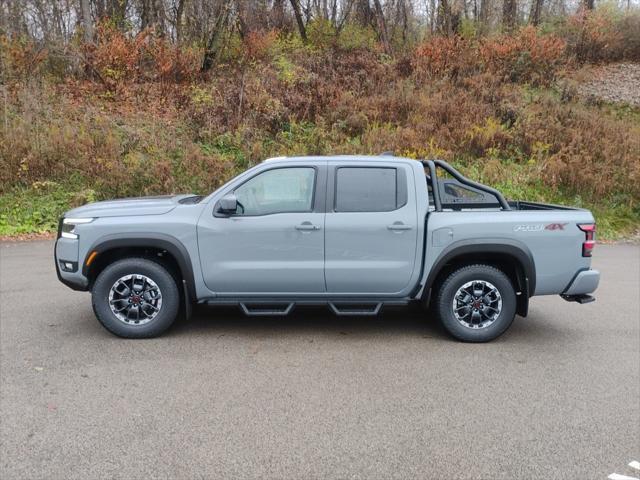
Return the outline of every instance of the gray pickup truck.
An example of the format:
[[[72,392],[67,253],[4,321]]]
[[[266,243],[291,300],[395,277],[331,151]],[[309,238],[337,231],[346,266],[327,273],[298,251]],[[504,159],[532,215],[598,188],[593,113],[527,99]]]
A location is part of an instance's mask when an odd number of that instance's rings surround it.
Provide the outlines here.
[[[516,314],[526,317],[530,296],[560,294],[565,300],[588,304],[599,282],[599,272],[590,268],[595,239],[595,220],[588,210],[518,201],[506,201],[498,191],[467,179],[442,160],[420,161],[383,155],[279,158],[270,159],[246,171],[207,196],[183,195],[126,199],[93,203],[68,211],[60,221],[54,261],[60,281],[76,290],[91,291],[94,313],[105,328],[116,335],[129,338],[153,337],[165,331],[180,314],[189,317],[193,304],[237,305],[248,315],[286,315],[299,305],[327,305],[336,315],[376,315],[384,306],[418,303],[436,315],[450,334],[462,341],[483,342],[496,338],[510,326]]]

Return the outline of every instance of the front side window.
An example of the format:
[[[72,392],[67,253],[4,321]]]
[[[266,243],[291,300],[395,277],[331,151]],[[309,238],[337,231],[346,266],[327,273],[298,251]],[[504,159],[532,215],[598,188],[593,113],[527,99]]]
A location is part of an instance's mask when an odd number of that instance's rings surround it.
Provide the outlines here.
[[[238,201],[238,208],[237,215],[250,216],[289,212],[307,212],[312,210],[313,196],[315,177],[315,168],[295,167],[293,168],[280,168],[266,171],[257,175],[239,187],[234,192]]]
[[[383,212],[392,211],[406,204],[407,191],[406,184],[406,177],[403,170],[385,167],[376,168],[370,167],[342,167],[337,169],[336,177],[335,212]]]

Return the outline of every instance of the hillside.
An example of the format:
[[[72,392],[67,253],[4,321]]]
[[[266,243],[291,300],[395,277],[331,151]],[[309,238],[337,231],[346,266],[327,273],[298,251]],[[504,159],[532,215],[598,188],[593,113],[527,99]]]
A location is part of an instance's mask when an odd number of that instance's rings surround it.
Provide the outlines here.
[[[2,89],[3,115],[0,131],[0,236],[52,231],[60,214],[71,206],[105,198],[188,191],[205,194],[240,171],[270,156],[312,154],[393,152],[413,158],[443,157],[472,177],[503,190],[507,197],[583,206],[593,210],[604,238],[631,236],[640,224],[640,111],[637,103],[638,59],[628,58],[626,66],[605,66],[598,77],[580,63],[570,37],[526,27],[514,33],[487,37],[434,36],[390,57],[368,31],[354,29],[339,36],[311,36],[306,44],[294,35],[273,31],[252,33],[209,71],[201,72],[197,47],[177,47],[148,32],[130,36],[106,25],[100,27],[95,44],[78,47],[73,60],[5,36],[2,42],[3,79]],[[615,76],[619,68],[623,69],[622,81]]]

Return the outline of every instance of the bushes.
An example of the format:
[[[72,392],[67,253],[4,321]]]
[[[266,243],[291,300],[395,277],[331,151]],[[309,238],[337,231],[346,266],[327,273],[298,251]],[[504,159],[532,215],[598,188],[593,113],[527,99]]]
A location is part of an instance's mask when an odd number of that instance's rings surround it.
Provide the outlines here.
[[[28,87],[18,92],[10,107],[10,115],[7,119],[7,129],[0,138],[0,192],[5,193],[17,185],[28,186],[47,181],[64,182],[71,178],[81,178],[84,185],[95,190],[98,197],[140,195],[189,189],[207,190],[215,187],[229,176],[229,162],[214,153],[209,154],[200,148],[183,124],[176,125],[166,119],[159,120],[148,114],[113,115],[87,103],[79,104],[72,98],[48,88],[41,90],[34,87]]]
[[[373,153],[391,150],[415,158],[438,157],[453,161],[472,175],[503,187],[511,195],[588,205],[612,205],[628,219],[637,216],[640,193],[640,127],[638,113],[617,117],[601,106],[584,104],[575,96],[556,93],[553,82],[579,51],[572,37],[561,29],[547,36],[529,27],[514,34],[489,37],[434,37],[395,60],[383,54],[367,29],[346,28],[340,35],[319,25],[307,46],[294,37],[273,32],[254,33],[235,43],[234,55],[205,75],[199,72],[198,50],[173,47],[148,31],[131,38],[103,24],[95,45],[84,50],[88,62],[83,70],[68,68],[64,82],[47,75],[49,58],[37,45],[2,38],[3,83],[0,98],[0,196],[11,213],[0,220],[0,231],[11,231],[12,219],[20,217],[26,230],[49,228],[55,210],[90,199],[186,191],[208,193],[233,174],[271,155]],[[52,203],[51,209],[29,204],[30,194]],[[609,45],[597,55],[614,55]]]
[[[201,54],[196,49],[175,47],[166,40],[154,36],[152,31],[148,29],[134,36],[127,35],[108,22],[104,22],[97,27],[95,44],[84,46],[84,56],[88,74],[95,77],[110,91],[116,91],[128,84],[148,82],[163,82],[180,83],[194,80],[199,72],[199,59]]]
[[[500,35],[480,39],[456,36],[448,37],[434,37],[416,48],[415,68],[430,76],[446,76],[454,78],[471,76],[480,73],[490,73],[506,81],[528,83],[536,85],[547,85],[553,82],[557,71],[565,62],[565,41],[554,35],[542,35],[532,27],[526,27],[512,35]]]
[[[479,50],[480,60],[488,71],[506,80],[514,82],[529,83],[535,85],[550,85],[555,79],[558,69],[566,63],[565,50],[566,44],[562,39],[554,35],[541,35],[532,27],[525,27],[513,35],[501,35],[481,42]]]
[[[138,70],[147,48],[124,48],[128,41],[146,43],[141,39],[116,39],[111,58],[96,46],[96,68],[130,73],[112,76],[118,91],[129,92],[126,100],[92,94],[79,83],[16,85],[10,93],[6,118],[7,130],[2,132],[0,182],[2,191],[15,184],[30,185],[38,181],[62,181],[72,175],[79,175],[100,195],[132,195],[189,189],[205,190],[264,155],[285,153],[376,152],[390,150],[421,156],[436,154],[468,163],[490,159],[544,163],[550,174],[544,183],[571,191],[588,191],[591,196],[609,195],[621,190],[638,197],[638,125],[601,113],[599,108],[519,86],[514,80],[535,79],[531,65],[545,65],[552,70],[563,47],[555,37],[542,37],[527,28],[513,37],[488,39],[474,44],[479,64],[491,72],[473,74],[463,47],[468,40],[457,38],[433,40],[419,49],[416,70],[404,79],[395,75],[395,65],[374,52],[315,53],[292,51],[261,62],[266,50],[275,49],[273,37],[253,42],[268,46],[251,48],[253,60],[240,69],[219,69],[209,81],[196,81],[164,92]],[[231,135],[235,149],[232,154],[216,146],[223,135]],[[425,68],[434,76],[426,83]],[[458,71],[455,82],[447,79]]]
[[[34,42],[25,39],[8,37],[0,34],[0,83],[6,83],[18,81],[25,81],[32,77],[44,73],[44,69],[48,56],[48,51],[42,47],[38,47]]]
[[[596,10],[582,10],[575,15],[569,17],[557,27],[558,33],[567,39],[569,53],[581,62],[615,61],[624,60],[640,60],[640,12],[636,10],[622,14],[607,8],[600,8]]]
[[[545,183],[552,187],[560,187],[588,198],[601,199],[612,196],[627,196],[628,200],[640,198],[640,164],[638,152],[640,152],[640,125],[622,121],[607,115],[599,114],[597,109],[574,103],[570,107],[547,95],[542,95],[529,105],[518,126],[517,141],[525,152],[532,154],[535,142],[543,141],[546,147],[538,163],[544,166]]]

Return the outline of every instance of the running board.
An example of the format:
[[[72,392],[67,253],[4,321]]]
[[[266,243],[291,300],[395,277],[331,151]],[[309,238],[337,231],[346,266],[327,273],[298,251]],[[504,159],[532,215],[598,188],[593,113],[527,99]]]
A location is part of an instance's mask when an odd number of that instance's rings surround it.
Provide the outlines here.
[[[248,316],[286,316],[291,313],[295,305],[295,302],[285,303],[260,303],[248,304],[243,302],[239,304],[242,311]],[[276,308],[278,307],[284,307],[282,308]]]
[[[198,303],[210,306],[232,306],[239,307],[244,314],[250,316],[285,316],[290,314],[296,307],[327,306],[332,313],[339,316],[375,316],[379,314],[383,306],[404,306],[418,301],[408,298],[396,298],[390,297],[384,298],[348,297],[342,298],[336,297],[330,298],[314,297],[301,295],[276,298],[272,297],[235,297],[231,296],[225,297],[214,297],[201,299]]]
[[[329,302],[328,304],[333,313],[338,316],[376,316],[380,311],[383,304],[382,302],[372,304],[358,303],[339,303]],[[370,306],[370,309],[365,307]]]
[[[562,294],[560,296],[565,300],[569,302],[576,302],[580,304],[584,304],[594,302],[596,298],[592,296],[587,294],[569,295],[566,295]]]

